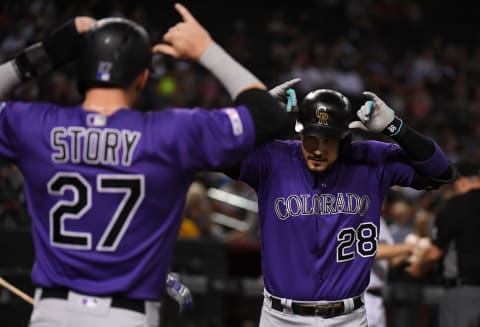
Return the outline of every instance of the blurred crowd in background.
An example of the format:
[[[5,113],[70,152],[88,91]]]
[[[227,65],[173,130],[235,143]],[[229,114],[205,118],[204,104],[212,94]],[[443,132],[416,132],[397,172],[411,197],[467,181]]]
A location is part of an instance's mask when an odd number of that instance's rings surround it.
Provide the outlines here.
[[[250,1],[238,4],[210,1],[184,2],[212,34],[215,40],[270,87],[294,77],[302,78],[296,93],[300,101],[309,90],[320,88],[333,88],[347,95],[356,109],[364,102],[360,92],[367,90],[377,93],[403,119],[417,129],[437,140],[453,163],[466,159],[480,161],[480,36],[476,35],[475,20],[468,7],[435,4],[435,1],[374,0],[317,0],[285,3],[279,2],[277,7],[252,9]],[[97,18],[112,16],[127,17],[147,27],[153,43],[160,42],[166,26],[180,19],[168,1],[106,1],[2,0],[0,4],[0,62],[4,62],[26,46],[42,39],[54,28],[74,16],[87,15]],[[257,244],[257,223],[255,207],[251,205],[256,199],[254,191],[217,173],[200,174],[189,192],[180,238],[212,238],[221,242],[251,246]],[[185,107],[196,106],[210,108],[228,105],[231,101],[223,88],[211,75],[198,65],[157,56],[153,60],[151,79],[139,106],[138,110],[161,110],[168,107]],[[410,232],[428,237],[435,212],[441,203],[452,195],[451,189],[446,187],[438,191],[418,192],[401,188],[392,189],[384,207],[384,215],[396,241],[401,243]],[[72,106],[82,100],[77,91],[74,65],[70,65],[17,89],[11,97],[16,100],[53,102]],[[14,165],[2,162],[0,168],[0,227],[8,229],[29,227],[29,220],[22,193],[22,176]],[[242,196],[226,202],[214,198],[212,190]]]

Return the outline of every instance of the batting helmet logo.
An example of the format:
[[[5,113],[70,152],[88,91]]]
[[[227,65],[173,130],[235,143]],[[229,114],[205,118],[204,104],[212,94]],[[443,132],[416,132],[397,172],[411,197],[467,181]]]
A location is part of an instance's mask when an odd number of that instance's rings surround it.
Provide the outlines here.
[[[319,124],[324,125],[328,125],[328,121],[329,117],[328,113],[326,112],[327,108],[325,106],[321,106],[317,108],[316,107],[315,116],[317,117],[318,121]]]
[[[348,134],[348,124],[351,120],[351,116],[352,112],[349,100],[342,94],[336,91],[328,89],[318,89],[307,94],[303,100],[299,109],[298,120],[303,128],[295,129],[305,135],[321,136],[325,136],[337,138],[345,138]]]
[[[96,78],[100,81],[106,81],[106,82],[110,81],[111,76],[110,73],[112,67],[112,63],[110,62],[100,61],[98,67]]]

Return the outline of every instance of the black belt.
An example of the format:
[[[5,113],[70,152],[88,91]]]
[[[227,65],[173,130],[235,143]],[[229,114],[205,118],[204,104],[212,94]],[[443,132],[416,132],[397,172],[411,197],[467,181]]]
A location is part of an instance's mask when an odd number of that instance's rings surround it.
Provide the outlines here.
[[[135,311],[140,313],[145,314],[145,301],[143,300],[128,299],[128,298],[113,296],[111,299],[111,307],[120,308]],[[41,299],[48,298],[67,299],[69,290],[62,288],[42,288]]]
[[[296,314],[306,316],[320,316],[324,318],[329,318],[341,315],[345,313],[345,307],[343,301],[339,301],[337,302],[332,302],[325,304],[311,304],[296,302],[292,302],[291,308],[293,313]],[[270,298],[272,305],[271,305],[273,309],[283,312],[284,307],[281,302],[281,299],[271,296]],[[352,311],[357,309],[364,305],[361,296],[356,296],[358,297],[353,298],[354,306]]]

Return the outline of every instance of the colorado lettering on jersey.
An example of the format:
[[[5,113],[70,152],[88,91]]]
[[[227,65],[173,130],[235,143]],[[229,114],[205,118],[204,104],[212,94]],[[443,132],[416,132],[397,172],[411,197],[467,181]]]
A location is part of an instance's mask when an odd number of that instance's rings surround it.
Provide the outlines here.
[[[282,197],[276,198],[274,203],[276,216],[282,220],[303,215],[308,215],[317,214],[324,215],[341,213],[350,214],[359,214],[364,217],[368,210],[370,202],[368,195],[363,195],[363,196],[353,193],[341,193],[333,194],[324,193],[320,194],[315,194],[312,196],[309,194],[295,195],[291,195],[286,198]]]
[[[51,130],[50,138],[50,142],[53,152],[51,157],[54,162],[60,164],[70,162],[76,164],[82,162],[89,164],[97,164],[131,166],[134,152],[142,134],[137,131],[121,130],[107,128],[101,129],[96,128],[74,127],[56,127]]]

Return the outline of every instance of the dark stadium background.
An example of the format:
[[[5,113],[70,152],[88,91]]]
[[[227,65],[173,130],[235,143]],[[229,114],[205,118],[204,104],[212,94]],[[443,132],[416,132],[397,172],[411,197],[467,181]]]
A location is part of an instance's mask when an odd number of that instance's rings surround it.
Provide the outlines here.
[[[364,90],[373,90],[386,99],[398,104],[397,114],[423,132],[437,139],[453,162],[466,158],[480,161],[480,5],[478,1],[334,0],[298,1],[198,1],[182,1],[209,31],[214,39],[269,86],[273,86],[295,76],[293,69],[301,63],[314,69],[313,44],[320,44],[327,52],[329,65],[337,72],[354,73],[359,76]],[[205,240],[179,241],[173,266],[179,273],[189,276],[196,305],[192,313],[178,314],[175,303],[166,298],[163,310],[163,326],[256,326],[262,300],[258,282],[261,274],[258,241],[226,244]],[[90,15],[96,18],[108,16],[114,11],[142,23],[151,34],[152,40],[157,43],[167,28],[179,20],[172,1],[136,1],[116,0],[106,1],[0,0],[0,58],[2,63],[16,54],[15,42],[5,45],[18,31],[22,31],[20,47],[42,39],[49,31],[68,19],[78,15]],[[31,295],[34,291],[28,277],[33,257],[29,228],[30,224],[22,192],[22,179],[15,167],[5,161],[0,164],[0,275]],[[168,58],[162,58],[158,66],[163,74],[153,75],[138,110],[158,110],[171,106],[192,106],[217,107],[230,102],[225,91],[208,78],[209,74],[197,65],[181,65]],[[436,304],[443,291],[436,275],[424,281],[403,280],[399,283],[392,283],[387,303],[390,327],[407,325],[421,327],[436,326]],[[74,82],[74,64],[17,89],[10,97],[19,100],[45,100],[73,105],[81,100]],[[26,326],[31,307],[5,290],[0,289],[0,327]],[[432,51],[439,76],[419,75],[408,66],[418,61],[426,49]],[[443,198],[441,191],[417,197],[416,201],[426,201],[422,208],[434,211]],[[364,101],[359,92],[347,93],[356,108]],[[210,187],[215,187],[216,179],[204,176],[198,179]],[[312,86],[341,88],[342,84],[325,84],[321,82]],[[272,28],[273,17],[282,22],[275,32]],[[339,58],[332,54],[333,48],[340,53]],[[418,103],[412,95],[419,91]],[[306,90],[298,89],[300,99]]]

